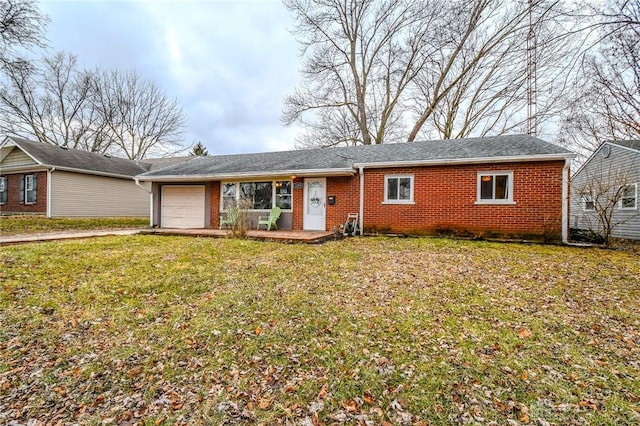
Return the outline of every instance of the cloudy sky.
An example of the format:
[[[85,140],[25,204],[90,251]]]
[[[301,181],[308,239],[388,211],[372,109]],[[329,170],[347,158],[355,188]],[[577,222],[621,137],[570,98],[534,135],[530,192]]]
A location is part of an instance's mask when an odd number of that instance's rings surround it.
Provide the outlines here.
[[[279,0],[145,0],[77,1],[41,0],[41,11],[50,17],[47,35],[51,49],[76,54],[81,65],[88,68],[136,70],[144,77],[154,81],[172,97],[177,97],[187,116],[185,143],[203,142],[211,154],[225,154],[293,149],[297,129],[283,126],[280,120],[283,98],[292,91],[298,80],[299,52],[297,43],[289,31],[293,24],[290,15]]]

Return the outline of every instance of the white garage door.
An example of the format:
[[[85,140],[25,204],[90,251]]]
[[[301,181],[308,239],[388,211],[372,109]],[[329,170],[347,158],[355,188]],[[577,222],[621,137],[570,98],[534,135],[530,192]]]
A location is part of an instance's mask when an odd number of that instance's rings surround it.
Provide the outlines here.
[[[205,228],[205,187],[201,185],[177,186],[162,186],[161,225],[164,228]]]

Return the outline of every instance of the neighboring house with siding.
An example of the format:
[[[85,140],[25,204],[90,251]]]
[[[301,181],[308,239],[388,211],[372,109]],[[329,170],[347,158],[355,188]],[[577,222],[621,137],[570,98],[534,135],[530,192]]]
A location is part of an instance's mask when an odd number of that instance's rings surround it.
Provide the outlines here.
[[[142,185],[136,184],[134,176],[175,160],[162,159],[155,163],[151,162],[137,163],[133,161],[80,150],[67,149],[54,145],[31,141],[15,137],[6,137],[0,144],[0,214],[40,214],[49,217],[148,217],[150,208],[150,191]]]
[[[569,167],[574,154],[560,147],[527,135],[514,135],[482,138],[375,145],[203,157],[139,175],[138,181],[152,183],[152,224],[167,228],[217,228],[228,207],[241,200],[250,204],[251,226],[256,228],[258,215],[265,215],[275,205],[283,210],[277,229],[306,230],[331,230],[344,223],[348,213],[357,213],[361,229],[367,232],[382,232],[412,234],[448,234],[474,236],[567,240],[569,215]]]
[[[598,148],[576,172],[571,180],[571,214],[570,227],[574,229],[593,232],[599,234],[604,234],[604,227],[610,227],[611,237],[616,238],[640,240],[640,213],[638,200],[640,181],[640,140],[627,140],[625,141],[608,141],[603,143]]]

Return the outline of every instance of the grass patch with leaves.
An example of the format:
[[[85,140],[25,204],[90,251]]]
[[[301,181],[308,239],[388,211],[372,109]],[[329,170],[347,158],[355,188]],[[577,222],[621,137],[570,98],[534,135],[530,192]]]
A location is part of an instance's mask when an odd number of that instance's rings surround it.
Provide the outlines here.
[[[47,218],[43,216],[23,215],[25,216],[0,216],[0,235],[6,236],[13,235],[20,235],[50,232],[90,230],[95,229],[113,229],[136,228],[143,228],[149,226],[149,219],[137,217],[123,218]]]
[[[313,246],[226,239],[132,236],[6,247],[0,256],[0,423],[33,419],[62,423],[205,424],[356,424],[462,424],[631,424],[640,422],[640,335],[640,263],[637,254],[592,249],[431,239],[356,238]]]

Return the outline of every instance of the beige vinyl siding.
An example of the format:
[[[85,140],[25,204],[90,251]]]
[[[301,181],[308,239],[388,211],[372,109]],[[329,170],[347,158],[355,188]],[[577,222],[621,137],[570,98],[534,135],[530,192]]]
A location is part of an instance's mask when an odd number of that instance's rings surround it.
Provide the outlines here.
[[[2,167],[21,166],[25,166],[37,164],[34,160],[21,150],[17,148],[13,148],[1,162]]]
[[[57,171],[53,171],[51,175],[51,217],[98,217],[139,216],[148,217],[150,212],[150,198],[149,193],[136,185],[132,179],[123,179]]]

